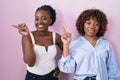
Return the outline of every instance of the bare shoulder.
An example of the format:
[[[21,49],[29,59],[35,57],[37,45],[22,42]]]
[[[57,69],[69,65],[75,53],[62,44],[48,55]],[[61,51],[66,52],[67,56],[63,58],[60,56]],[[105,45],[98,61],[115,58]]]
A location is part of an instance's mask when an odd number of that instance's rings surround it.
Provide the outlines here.
[[[32,31],[29,33],[35,34],[36,32],[37,31]]]
[[[62,51],[63,49],[63,43],[61,39],[61,35],[57,33],[56,34],[56,45],[58,45],[58,46]]]
[[[56,34],[56,39],[61,39],[61,35],[57,33]]]
[[[57,33],[56,34],[56,43],[59,44],[62,42],[61,39],[61,35]]]

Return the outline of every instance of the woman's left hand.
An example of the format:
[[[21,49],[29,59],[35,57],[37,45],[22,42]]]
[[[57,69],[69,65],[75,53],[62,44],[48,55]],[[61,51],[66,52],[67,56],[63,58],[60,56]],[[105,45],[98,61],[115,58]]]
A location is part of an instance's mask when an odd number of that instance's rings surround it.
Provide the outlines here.
[[[59,77],[58,76],[60,72],[59,68],[57,67],[56,67],[53,74],[55,77]]]

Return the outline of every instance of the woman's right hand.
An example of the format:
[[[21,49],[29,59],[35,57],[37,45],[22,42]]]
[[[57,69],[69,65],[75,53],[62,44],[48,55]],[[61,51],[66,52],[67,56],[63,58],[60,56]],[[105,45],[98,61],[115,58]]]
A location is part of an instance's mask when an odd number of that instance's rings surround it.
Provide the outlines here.
[[[62,34],[61,39],[64,45],[69,45],[69,44],[71,41],[71,33],[67,32],[64,27],[62,27],[63,31],[63,36]]]
[[[11,25],[16,28],[17,28],[19,33],[24,36],[28,36],[29,34],[29,30],[27,26],[25,25],[27,24],[20,24],[16,25]]]

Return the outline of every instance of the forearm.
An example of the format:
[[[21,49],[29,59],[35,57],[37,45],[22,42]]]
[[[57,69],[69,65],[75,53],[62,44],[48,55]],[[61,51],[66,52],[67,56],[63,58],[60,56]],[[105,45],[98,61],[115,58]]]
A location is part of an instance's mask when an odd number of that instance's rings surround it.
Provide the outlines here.
[[[63,44],[63,57],[67,57],[69,54],[69,44]]]
[[[22,45],[24,57],[25,64],[26,62],[30,67],[34,66],[36,57],[34,52],[33,47],[32,41],[30,37],[30,35],[26,36],[22,36]]]

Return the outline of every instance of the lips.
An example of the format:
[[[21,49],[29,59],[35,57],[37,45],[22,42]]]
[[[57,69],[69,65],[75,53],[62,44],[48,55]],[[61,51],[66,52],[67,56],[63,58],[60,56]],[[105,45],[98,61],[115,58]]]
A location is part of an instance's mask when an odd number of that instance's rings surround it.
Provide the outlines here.
[[[37,30],[43,30],[44,29],[44,25],[36,25]]]
[[[43,25],[36,25],[36,28],[41,29],[45,26]]]

